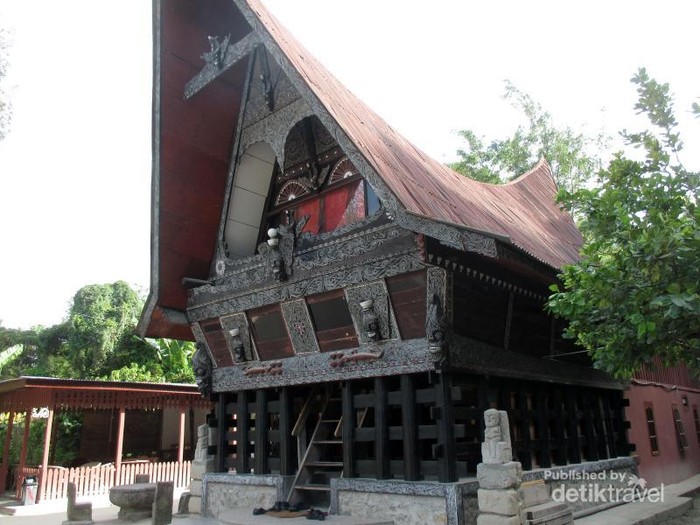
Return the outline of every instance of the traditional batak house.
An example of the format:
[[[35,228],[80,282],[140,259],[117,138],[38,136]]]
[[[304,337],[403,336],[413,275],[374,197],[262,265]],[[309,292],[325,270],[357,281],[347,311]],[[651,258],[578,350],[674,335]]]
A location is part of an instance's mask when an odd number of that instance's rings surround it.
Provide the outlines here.
[[[624,419],[623,386],[591,367],[584,356],[561,338],[562,326],[542,309],[560,267],[575,260],[582,240],[571,218],[555,202],[556,188],[548,165],[543,161],[513,182],[499,186],[480,183],[457,174],[413,146],[345,88],[270,15],[259,0],[155,0],[155,50],[152,287],[140,326],[143,335],[197,340],[196,370],[201,391],[216,401],[214,453],[217,473],[205,475],[204,506],[213,514],[228,505],[253,506],[260,497],[329,506],[334,513],[387,514],[384,496],[391,493],[396,512],[428,513],[450,523],[469,523],[473,507],[484,409],[495,407],[509,412],[514,454],[526,471],[587,462],[630,468],[629,447]]]

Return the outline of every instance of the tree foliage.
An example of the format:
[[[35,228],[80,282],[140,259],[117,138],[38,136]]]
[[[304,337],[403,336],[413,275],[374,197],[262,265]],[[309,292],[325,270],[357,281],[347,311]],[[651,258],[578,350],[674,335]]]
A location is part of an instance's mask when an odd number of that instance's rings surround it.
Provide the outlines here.
[[[618,153],[607,168],[600,172],[598,187],[563,194],[564,201],[576,207],[581,219],[580,227],[585,239],[580,262],[564,269],[562,276],[563,289],[556,289],[549,301],[551,311],[569,320],[568,334],[589,351],[597,365],[619,377],[628,377],[658,355],[666,365],[684,363],[696,372],[700,370],[700,214],[697,207],[700,174],[687,170],[679,160],[679,153],[683,150],[668,84],[659,84],[641,68],[632,78],[639,96],[635,109],[648,117],[652,129],[636,133],[622,132],[626,141],[644,154],[643,160],[635,160]]]
[[[514,179],[531,169],[541,157],[545,157],[550,164],[555,179],[559,187],[570,191],[584,186],[601,166],[600,161],[588,152],[592,150],[600,151],[608,139],[602,134],[591,138],[568,127],[559,128],[555,126],[551,115],[537,102],[521,91],[507,80],[504,98],[510,101],[515,108],[523,112],[527,120],[527,126],[519,126],[511,137],[492,141],[488,144],[472,130],[467,129],[457,132],[465,140],[465,148],[458,150],[460,160],[450,165],[452,169],[468,177],[485,182],[498,184]]]
[[[0,361],[0,376],[4,378],[28,375],[81,379],[97,379],[123,381],[170,382],[194,383],[194,378],[190,361],[195,346],[189,342],[165,340],[143,340],[136,335],[135,328],[143,303],[136,292],[125,282],[120,281],[110,284],[85,286],[76,293],[65,322],[47,328],[39,327],[28,330],[17,330],[0,326],[0,360],[2,351],[20,344],[24,350],[4,366]]]

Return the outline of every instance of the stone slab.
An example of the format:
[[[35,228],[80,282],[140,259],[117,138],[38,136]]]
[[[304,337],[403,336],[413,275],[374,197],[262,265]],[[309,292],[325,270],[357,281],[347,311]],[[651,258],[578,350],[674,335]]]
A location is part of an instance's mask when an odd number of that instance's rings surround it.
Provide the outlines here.
[[[520,499],[516,490],[496,490],[478,489],[478,495],[479,513],[488,513],[497,514],[503,516],[519,516],[521,509]]]
[[[481,463],[477,465],[477,479],[481,488],[486,489],[502,489],[519,488],[522,477],[522,465],[518,462],[510,462],[503,464],[493,464],[493,465]]]
[[[172,522],[172,515],[174,484],[171,482],[156,482],[156,488],[155,497],[152,508],[152,525],[166,525]]]
[[[565,503],[548,502],[543,504],[530,507],[525,509],[524,513],[527,519],[533,520],[550,515],[558,515],[563,512],[571,512],[569,506]]]

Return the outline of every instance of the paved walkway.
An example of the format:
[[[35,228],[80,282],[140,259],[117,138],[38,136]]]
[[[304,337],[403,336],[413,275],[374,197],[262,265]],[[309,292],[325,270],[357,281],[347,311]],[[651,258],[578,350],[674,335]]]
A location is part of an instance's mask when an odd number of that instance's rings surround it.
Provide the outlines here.
[[[576,525],[687,525],[700,523],[692,514],[700,515],[700,510],[693,508],[693,494],[700,495],[700,474],[681,483],[665,486],[664,503],[632,503],[620,506],[575,520]],[[57,502],[19,508],[16,515],[0,515],[0,525],[60,525],[65,519],[65,502]],[[261,525],[280,525],[279,520],[265,515],[253,516],[252,509],[235,509],[222,513],[220,521],[195,515],[183,517],[174,514],[172,525]],[[111,505],[106,497],[93,500],[93,518],[97,525],[124,525],[124,522],[117,519],[118,507]],[[337,525],[392,525],[384,520],[369,520],[355,519],[345,516],[328,516],[325,522]],[[312,522],[302,517],[285,519],[281,525],[307,524]],[[145,519],[133,523],[133,525],[150,525],[151,519]],[[174,500],[174,511],[178,501]],[[696,501],[700,501],[700,496],[696,496]],[[687,513],[685,517],[678,517]]]

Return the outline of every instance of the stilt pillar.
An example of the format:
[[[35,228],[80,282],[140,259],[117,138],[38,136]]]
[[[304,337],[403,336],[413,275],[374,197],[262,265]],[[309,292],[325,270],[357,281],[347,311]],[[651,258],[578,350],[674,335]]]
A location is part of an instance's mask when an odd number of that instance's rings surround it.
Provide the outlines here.
[[[2,464],[0,467],[0,493],[4,493],[6,489],[7,481],[6,483],[9,466],[9,457],[12,435],[13,432],[14,412],[10,412],[8,418],[6,434],[3,450],[3,455]]]
[[[185,435],[186,412],[184,407],[180,407],[179,418],[179,428],[178,451],[178,462],[182,463],[184,459]]]
[[[125,408],[122,404],[119,409],[117,441],[116,445],[115,462],[115,485],[119,485],[122,484],[121,477],[122,464],[123,446],[125,422]]]
[[[37,495],[37,501],[40,501],[44,499],[46,486],[48,464],[52,433],[54,416],[54,406],[49,406],[48,415],[44,436],[44,445],[41,469],[39,475],[39,491]]]

